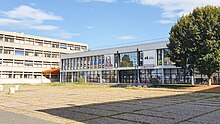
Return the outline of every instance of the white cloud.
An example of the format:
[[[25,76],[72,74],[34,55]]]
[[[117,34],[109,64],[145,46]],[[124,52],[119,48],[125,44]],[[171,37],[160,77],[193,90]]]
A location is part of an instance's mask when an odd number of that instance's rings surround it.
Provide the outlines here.
[[[117,37],[117,39],[122,40],[132,40],[136,39],[136,36],[132,35],[125,35]]]
[[[70,33],[66,32],[62,32],[55,35],[61,38],[68,39],[74,37],[82,35],[78,33]]]
[[[68,39],[76,36],[80,36],[80,34],[76,33],[70,33],[58,26],[53,25],[45,24],[45,21],[61,21],[64,19],[60,16],[54,15],[54,14],[50,12],[46,12],[42,10],[33,8],[29,6],[23,5],[20,6],[8,11],[0,11],[0,27],[7,27],[15,29],[26,29],[39,30],[44,31],[53,30],[53,33],[49,36],[62,38],[64,39]]]
[[[88,29],[93,29],[93,27],[88,25],[84,26]]]
[[[59,27],[50,25],[39,25],[35,26],[29,26],[32,28],[38,30],[55,30],[59,29]]]
[[[173,21],[175,20],[184,14],[184,15],[187,14],[193,10],[194,8],[199,7],[200,7],[208,5],[219,6],[220,4],[220,0],[130,0],[130,2],[137,3],[148,6],[153,6],[161,8],[163,11],[162,16],[162,20],[158,21],[164,24],[171,23],[175,22]]]
[[[59,16],[54,15],[53,13],[45,12],[42,10],[33,8],[29,6],[23,5],[20,6],[9,11],[1,11],[0,14],[1,14],[0,21],[0,26],[8,26],[14,28],[32,29],[41,30],[54,30],[59,29],[59,27],[51,25],[45,25],[44,22],[48,20],[60,21],[64,19],[63,18]]]
[[[80,2],[97,2],[110,3],[115,3],[117,1],[115,0],[77,0]]]
[[[175,23],[175,20],[171,20],[167,19],[168,20],[164,19],[163,20],[159,20],[159,23],[164,24],[166,24]]]

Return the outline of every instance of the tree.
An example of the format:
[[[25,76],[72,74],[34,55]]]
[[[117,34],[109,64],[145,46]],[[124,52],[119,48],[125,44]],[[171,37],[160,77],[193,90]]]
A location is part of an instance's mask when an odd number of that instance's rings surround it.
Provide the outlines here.
[[[129,55],[125,55],[122,57],[122,61],[120,63],[120,67],[132,67],[133,65],[132,61],[130,59]]]
[[[180,66],[180,67],[189,69],[193,76],[194,69],[198,70],[202,74],[207,75],[209,81],[209,85],[211,85],[211,77],[214,73],[218,71],[220,67],[220,11],[220,7],[207,6],[205,7],[197,8],[191,13],[180,18],[175,25],[171,28],[168,47],[171,50],[170,55],[171,61],[175,62],[176,66]]]

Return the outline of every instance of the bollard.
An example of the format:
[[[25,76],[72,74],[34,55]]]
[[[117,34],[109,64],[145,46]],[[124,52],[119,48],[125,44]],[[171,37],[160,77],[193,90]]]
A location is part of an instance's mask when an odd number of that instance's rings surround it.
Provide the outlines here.
[[[19,87],[19,85],[15,85],[15,91],[18,91]]]
[[[14,87],[10,87],[9,90],[9,94],[15,94],[15,88]]]
[[[0,85],[0,91],[3,91],[4,90],[3,85]]]

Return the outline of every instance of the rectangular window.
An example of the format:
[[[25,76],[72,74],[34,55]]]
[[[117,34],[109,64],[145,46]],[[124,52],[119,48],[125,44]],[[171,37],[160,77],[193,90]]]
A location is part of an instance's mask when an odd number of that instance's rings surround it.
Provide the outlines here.
[[[137,65],[138,63],[137,52],[131,52],[129,53],[120,53],[120,57],[119,66],[122,67],[133,67]]]
[[[170,53],[169,49],[164,49],[164,65],[170,65],[175,64],[170,61],[169,53]]]
[[[24,65],[27,66],[33,66],[33,61],[25,61]]]
[[[162,49],[158,49],[157,52],[157,65],[162,65]]]
[[[19,55],[24,56],[24,51],[20,50],[15,50],[15,55]]]

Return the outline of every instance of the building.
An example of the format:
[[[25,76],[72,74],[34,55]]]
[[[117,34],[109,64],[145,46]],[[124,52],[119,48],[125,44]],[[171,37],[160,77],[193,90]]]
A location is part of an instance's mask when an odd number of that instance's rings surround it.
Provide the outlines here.
[[[54,81],[59,81],[59,71],[53,71],[57,73],[55,73],[48,71],[44,71],[51,69],[59,68],[60,64],[60,55],[68,53],[73,53],[80,52],[88,50],[88,45],[86,44],[68,41],[61,40],[42,37],[29,35],[22,33],[0,31],[0,84],[7,83],[44,83]]]
[[[60,82],[76,82],[80,78],[84,78],[88,82],[111,83],[147,83],[151,82],[163,84],[182,83],[191,83],[191,77],[188,71],[177,67],[171,62],[168,56],[169,51],[166,45],[168,42],[159,42],[130,46],[114,48],[83,52],[81,53],[76,53],[61,55],[61,61]],[[206,76],[199,74],[195,74],[195,83],[202,83],[206,80]],[[220,83],[220,75],[218,72],[214,77],[215,77],[214,83]]]

